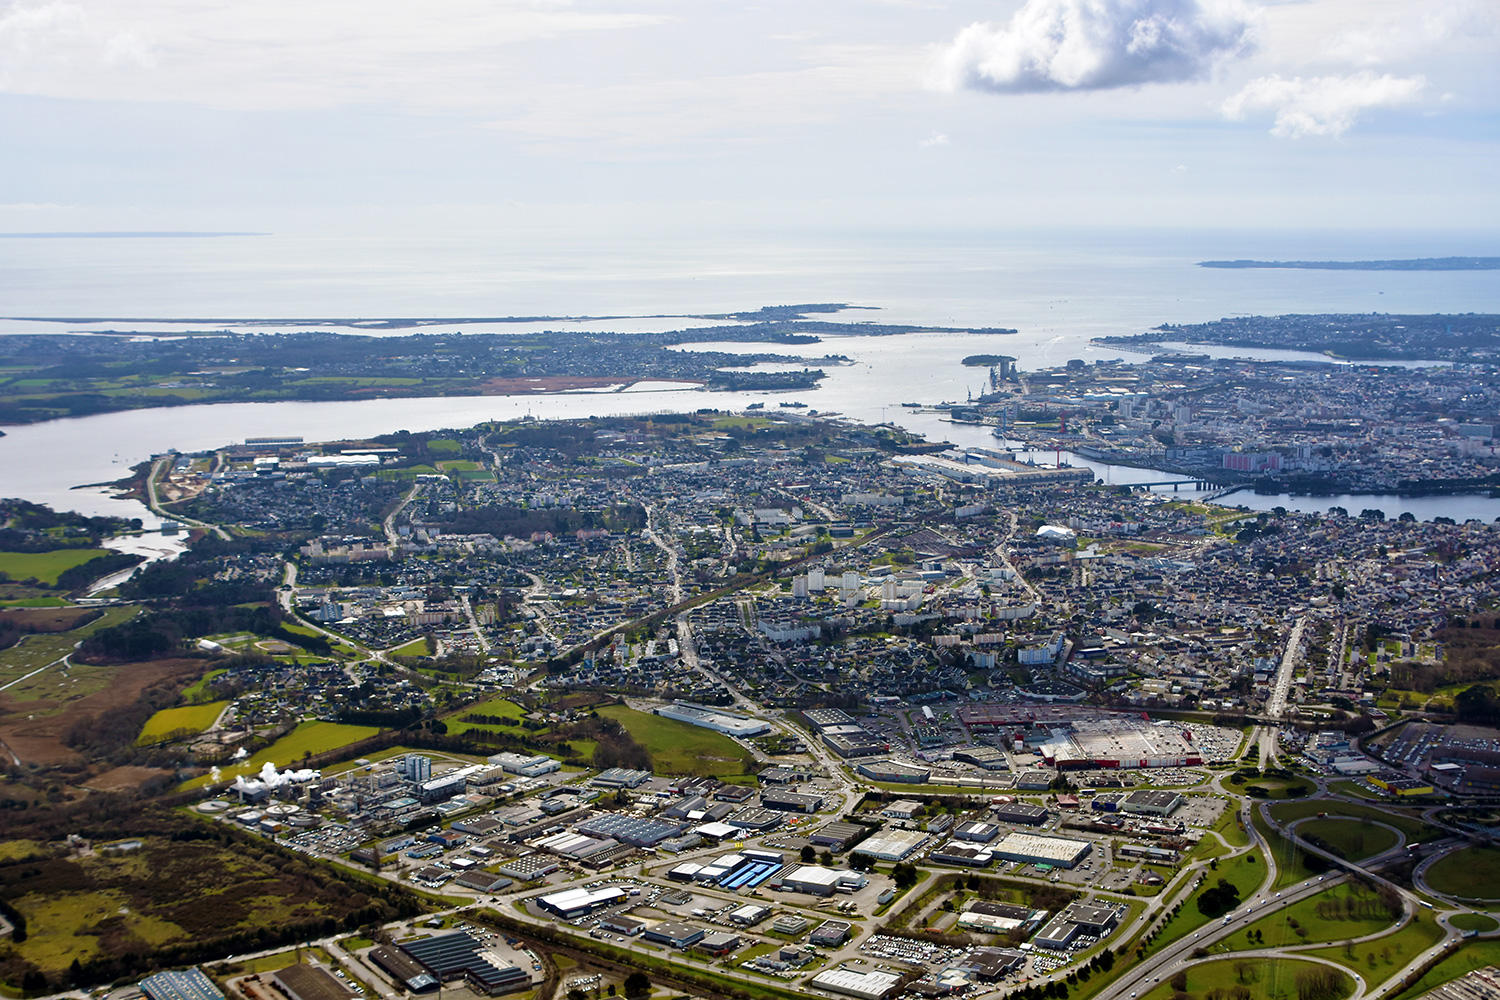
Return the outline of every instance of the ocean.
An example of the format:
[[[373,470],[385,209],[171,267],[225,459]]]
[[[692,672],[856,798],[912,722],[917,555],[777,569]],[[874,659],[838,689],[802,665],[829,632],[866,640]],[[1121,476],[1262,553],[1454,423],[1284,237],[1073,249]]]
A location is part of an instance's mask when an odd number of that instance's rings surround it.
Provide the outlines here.
[[[1194,265],[1202,259],[1376,259],[1497,254],[1500,232],[1085,231],[932,233],[871,231],[859,233],[697,233],[674,239],[573,233],[323,234],[153,238],[0,240],[0,334],[110,330],[158,333],[224,328],[226,319],[289,320],[255,328],[269,331],[316,328],[308,319],[372,320],[389,317],[574,317],[513,324],[457,325],[474,333],[587,328],[647,331],[710,323],[681,317],[752,310],[764,305],[837,302],[863,307],[837,318],[917,326],[1016,328],[1012,336],[925,332],[893,337],[835,337],[788,353],[847,355],[855,363],[834,368],[820,389],[784,395],[710,393],[657,385],[623,393],[311,403],[231,404],[139,411],[10,428],[0,442],[0,493],[85,511],[151,518],[139,505],[72,487],[120,478],[129,466],[165,449],[198,450],[266,434],[300,434],[310,441],[474,423],[493,418],[574,416],[796,401],[870,422],[889,419],[938,439],[967,440],[975,432],[900,407],[901,402],[959,400],[982,388],[985,372],[959,364],[970,353],[1015,355],[1024,370],[1125,354],[1091,347],[1090,338],[1238,315],[1327,312],[1500,312],[1500,271],[1394,272],[1205,269]],[[1088,462],[1113,482],[1130,473]]]

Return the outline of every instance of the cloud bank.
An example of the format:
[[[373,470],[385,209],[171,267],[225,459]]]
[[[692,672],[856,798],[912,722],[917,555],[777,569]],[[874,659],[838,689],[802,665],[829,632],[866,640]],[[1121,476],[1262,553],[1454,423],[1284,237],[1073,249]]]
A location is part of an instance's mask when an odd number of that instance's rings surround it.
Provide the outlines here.
[[[1403,77],[1363,71],[1355,74],[1287,79],[1275,74],[1254,80],[1222,104],[1221,111],[1228,118],[1241,121],[1252,111],[1269,110],[1275,113],[1272,135],[1285,138],[1300,138],[1310,136],[1340,136],[1351,128],[1361,112],[1372,109],[1398,106],[1415,100],[1427,84],[1422,75]]]
[[[1254,13],[1239,0],[1028,0],[1007,23],[973,23],[940,52],[931,81],[938,89],[973,89],[1001,93],[1099,90],[1205,78],[1218,63],[1251,50]]]

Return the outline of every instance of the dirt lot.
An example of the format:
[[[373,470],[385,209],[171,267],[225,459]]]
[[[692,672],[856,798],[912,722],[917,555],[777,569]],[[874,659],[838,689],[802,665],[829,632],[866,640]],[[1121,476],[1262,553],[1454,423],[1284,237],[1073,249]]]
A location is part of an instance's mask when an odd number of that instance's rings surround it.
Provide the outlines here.
[[[114,674],[108,685],[78,700],[70,701],[63,697],[20,701],[0,692],[0,738],[23,763],[54,764],[74,761],[78,757],[66,744],[68,733],[79,721],[96,717],[110,710],[134,703],[147,687],[169,678],[184,679],[197,676],[203,670],[203,661],[194,659],[166,659],[151,662],[119,665],[109,668]],[[44,676],[62,673],[59,667]],[[104,668],[90,667],[91,672]]]
[[[86,787],[91,790],[102,792],[115,792],[135,789],[152,778],[162,776],[169,776],[173,773],[169,770],[134,766],[122,766],[106,771],[87,782]]]

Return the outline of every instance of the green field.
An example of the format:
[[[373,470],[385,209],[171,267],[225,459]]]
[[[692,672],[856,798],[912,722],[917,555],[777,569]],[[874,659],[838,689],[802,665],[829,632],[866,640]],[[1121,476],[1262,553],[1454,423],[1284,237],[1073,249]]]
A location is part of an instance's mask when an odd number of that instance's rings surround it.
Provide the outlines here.
[[[1461,913],[1450,918],[1448,923],[1461,930],[1472,930],[1485,933],[1500,929],[1500,921],[1483,913]]]
[[[196,702],[209,696],[207,688],[210,683],[227,672],[223,669],[218,669],[209,672],[193,684],[186,688],[182,693],[183,698],[190,702]]]
[[[186,733],[197,734],[202,732],[214,723],[224,708],[228,705],[228,701],[217,701],[162,710],[155,713],[146,723],[137,741],[137,745],[146,745],[163,741],[174,736]]]
[[[1251,1000],[1277,1000],[1298,995],[1297,974],[1328,968],[1322,964],[1287,958],[1258,958],[1251,960],[1226,959],[1190,965],[1186,970],[1186,993],[1192,996],[1203,996],[1212,990],[1227,990],[1241,985],[1249,989]],[[1144,994],[1142,1000],[1170,1000],[1175,991],[1169,980],[1160,983]],[[1337,996],[1348,997],[1355,987],[1353,978],[1342,972],[1343,988]]]
[[[111,551],[98,548],[69,548],[37,553],[0,552],[0,573],[6,574],[12,581],[22,581],[34,578],[49,586],[55,586],[61,573],[98,557],[112,555]]]
[[[293,731],[244,761],[221,768],[220,781],[228,781],[240,775],[248,776],[258,771],[267,761],[280,768],[299,763],[305,755],[318,754],[350,745],[379,733],[378,727],[349,725],[318,721],[308,721],[300,724]],[[211,776],[205,775],[185,783],[183,788],[196,788],[210,783]]]
[[[1300,823],[1296,829],[1297,834],[1304,838],[1315,836],[1332,847],[1349,861],[1358,861],[1383,853],[1397,845],[1398,835],[1391,829],[1358,819],[1330,817],[1323,819],[1313,819]]]
[[[81,639],[100,629],[120,624],[133,618],[141,609],[135,606],[113,606],[104,608],[100,618],[67,632],[26,635],[16,646],[0,651],[0,683],[8,683],[67,656]],[[53,671],[48,671],[30,680],[8,688],[6,693],[14,700],[34,700],[55,690],[56,684],[52,677]],[[70,672],[75,678],[91,672],[85,668],[76,667]],[[114,676],[112,669],[107,676]]]
[[[1341,945],[1311,950],[1307,953],[1334,960],[1358,972],[1366,979],[1367,987],[1380,984],[1401,970],[1415,957],[1442,940],[1445,933],[1425,911],[1419,911],[1417,916],[1403,928],[1380,938],[1348,947]],[[1351,949],[1354,957],[1349,957]]]
[[[751,754],[725,735],[686,723],[637,711],[624,706],[605,706],[598,709],[599,715],[617,720],[652,756],[653,770],[661,774],[713,776],[728,782],[753,782],[753,777],[746,773],[754,761]]]
[[[1374,894],[1355,883],[1343,883],[1253,922],[1223,943],[1232,951],[1266,948],[1279,948],[1322,942],[1340,941],[1376,933],[1393,925],[1396,920],[1379,907]],[[1260,937],[1251,937],[1257,931]]]
[[[1461,977],[1472,971],[1490,966],[1500,966],[1500,940],[1471,940],[1462,944],[1457,951],[1440,961],[1407,990],[1395,996],[1393,1000],[1412,1000],[1445,983]]]
[[[1432,864],[1426,871],[1427,881],[1435,891],[1466,898],[1487,899],[1500,899],[1500,849],[1483,847],[1467,847],[1447,854]]]
[[[1225,862],[1220,862],[1217,869],[1205,871],[1203,885],[1186,897],[1180,913],[1169,921],[1152,942],[1151,950],[1156,951],[1192,932],[1198,930],[1215,919],[1202,913],[1197,907],[1197,900],[1204,891],[1215,886],[1220,878],[1237,887],[1242,901],[1252,898],[1266,877],[1267,871],[1261,852],[1257,850]]]
[[[1412,841],[1418,842],[1431,836],[1440,836],[1440,831],[1423,823],[1420,819],[1408,813],[1388,808],[1379,808],[1356,803],[1325,799],[1277,803],[1271,807],[1271,813],[1279,821],[1283,823],[1302,818],[1315,816],[1326,811],[1329,817],[1367,818],[1399,829]]]
[[[506,698],[493,698],[488,700],[469,705],[444,719],[450,735],[459,735],[474,728],[506,728],[500,724],[492,723],[466,722],[463,717],[471,713],[481,715],[507,718],[513,726],[518,726],[525,713],[521,707]],[[538,729],[537,733],[545,731]]]

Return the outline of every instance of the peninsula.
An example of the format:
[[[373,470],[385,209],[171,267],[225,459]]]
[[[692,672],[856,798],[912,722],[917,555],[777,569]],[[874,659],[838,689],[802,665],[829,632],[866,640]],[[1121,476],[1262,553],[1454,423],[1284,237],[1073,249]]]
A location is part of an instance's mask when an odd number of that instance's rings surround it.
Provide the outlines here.
[[[1443,257],[1408,259],[1356,261],[1261,261],[1248,259],[1203,261],[1197,264],[1201,267],[1231,269],[1287,269],[1399,271],[1500,270],[1500,257]]]

